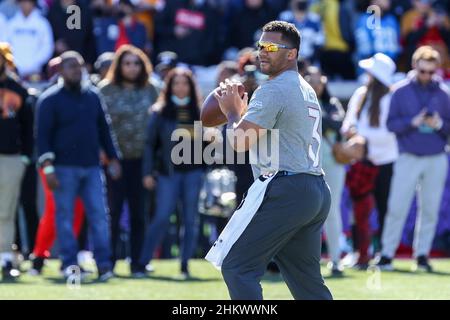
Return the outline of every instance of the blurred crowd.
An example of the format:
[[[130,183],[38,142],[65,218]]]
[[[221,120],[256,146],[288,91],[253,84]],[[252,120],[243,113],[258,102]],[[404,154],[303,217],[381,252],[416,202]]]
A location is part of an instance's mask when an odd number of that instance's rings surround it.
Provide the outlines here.
[[[354,79],[361,71],[356,62],[378,52],[386,54],[399,65],[399,71],[408,71],[413,51],[419,46],[430,45],[440,52],[443,59],[441,74],[444,78],[450,78],[448,52],[450,40],[449,0],[278,0],[93,0],[1,0],[0,5],[0,40],[11,44],[18,73],[22,79],[48,79],[49,75],[46,66],[49,60],[67,50],[76,50],[86,59],[88,71],[94,71],[95,59],[103,53],[114,51],[123,44],[131,44],[143,50],[155,64],[162,62],[157,59],[159,53],[166,51],[176,52],[179,61],[190,66],[215,66],[223,60],[236,60],[239,50],[253,46],[259,37],[261,26],[269,21],[277,19],[294,23],[302,32],[301,58],[308,64],[320,65],[329,78]]]
[[[348,265],[365,271],[371,263],[390,271],[416,191],[419,198],[414,246],[415,268],[432,272],[429,258],[440,212],[447,211],[449,204],[443,201],[448,167],[448,138],[450,134],[450,107],[449,92],[444,81],[450,79],[450,0],[167,0],[0,0],[0,263],[3,281],[17,279],[21,275],[18,254],[31,261],[30,274],[41,274],[48,258],[56,251],[61,259],[61,274],[68,279],[77,267],[82,276],[91,273],[80,264],[79,250],[93,251],[100,282],[113,278],[116,260],[127,258],[132,277],[144,277],[153,270],[151,260],[167,252],[180,257],[180,272],[185,279],[190,277],[189,259],[204,255],[253,180],[250,165],[175,164],[170,157],[176,142],[170,138],[175,129],[185,129],[183,138],[193,145],[204,136],[193,124],[201,118],[199,108],[206,94],[227,77],[243,83],[250,96],[266,78],[259,70],[255,44],[265,23],[277,19],[293,23],[301,32],[299,72],[315,90],[323,110],[322,129],[323,166],[333,199],[324,234],[330,271],[335,276],[342,275],[344,264],[342,206],[343,193],[348,192],[353,214],[352,242],[355,259]],[[328,81],[358,81],[360,86],[348,101],[340,101],[329,92]],[[378,218],[376,231],[370,226],[370,216],[375,209]],[[163,247],[172,235],[178,252]]]

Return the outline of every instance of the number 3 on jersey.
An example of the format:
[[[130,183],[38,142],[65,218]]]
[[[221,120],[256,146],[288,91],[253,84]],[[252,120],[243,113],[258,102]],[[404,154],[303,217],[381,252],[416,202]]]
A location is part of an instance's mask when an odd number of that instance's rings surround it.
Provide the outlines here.
[[[313,162],[313,167],[317,167],[319,165],[321,141],[321,136],[319,132],[320,128],[319,127],[321,117],[320,112],[320,110],[312,107],[308,107],[308,113],[310,118],[314,119],[313,131],[312,135],[312,139],[317,141],[318,146],[316,151],[315,153],[312,142],[309,146],[309,150],[308,154],[310,158]]]

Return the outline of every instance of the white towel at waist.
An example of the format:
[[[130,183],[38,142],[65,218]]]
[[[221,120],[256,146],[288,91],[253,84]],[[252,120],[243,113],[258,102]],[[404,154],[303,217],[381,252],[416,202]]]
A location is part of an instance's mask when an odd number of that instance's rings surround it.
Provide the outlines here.
[[[239,238],[246,228],[261,205],[263,201],[267,186],[275,176],[277,172],[267,175],[261,176],[252,183],[243,202],[233,215],[219,236],[219,237],[206,255],[205,259],[212,263],[217,269],[220,269],[225,258],[233,245]]]

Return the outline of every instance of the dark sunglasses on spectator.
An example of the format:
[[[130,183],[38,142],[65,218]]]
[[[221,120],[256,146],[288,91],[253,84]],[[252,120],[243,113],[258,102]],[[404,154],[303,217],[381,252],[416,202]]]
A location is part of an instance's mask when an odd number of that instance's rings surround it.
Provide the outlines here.
[[[123,61],[122,64],[127,66],[131,65],[140,66],[141,64],[141,62],[137,60],[135,61]]]
[[[435,70],[429,70],[419,69],[419,71],[418,69],[419,73],[424,74],[432,75],[437,71]]]

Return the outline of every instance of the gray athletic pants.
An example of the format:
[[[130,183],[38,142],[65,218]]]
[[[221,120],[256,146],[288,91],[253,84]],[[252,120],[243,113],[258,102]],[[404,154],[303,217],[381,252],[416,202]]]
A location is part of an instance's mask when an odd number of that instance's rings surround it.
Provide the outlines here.
[[[393,258],[401,240],[402,232],[408,216],[412,201],[416,192],[418,196],[418,208],[414,236],[414,257],[416,258],[423,255],[428,256],[431,249],[436,230],[443,193],[447,177],[448,165],[448,158],[446,153],[429,156],[418,156],[406,153],[402,153],[394,165],[393,175],[391,185],[391,191],[388,202],[388,210],[386,215],[384,228],[382,236],[382,255],[391,258]]]
[[[222,273],[232,299],[251,300],[261,300],[263,296],[260,281],[265,272],[267,265],[273,258],[279,267],[283,277],[295,299],[332,299],[332,295],[324,283],[320,269],[321,243],[321,230],[330,208],[330,191],[323,177],[306,174],[297,174],[288,176],[277,176],[268,185],[263,202],[248,226],[233,246],[223,262]]]

